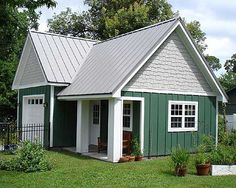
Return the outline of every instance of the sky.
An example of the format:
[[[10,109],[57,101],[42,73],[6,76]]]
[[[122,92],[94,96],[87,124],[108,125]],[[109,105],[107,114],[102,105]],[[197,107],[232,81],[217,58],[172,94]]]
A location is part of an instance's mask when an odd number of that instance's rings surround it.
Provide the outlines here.
[[[236,52],[236,10],[235,12],[236,4],[235,0],[177,0],[167,0],[171,4],[174,11],[179,11],[181,17],[185,18],[187,22],[195,20],[199,21],[201,24],[201,28],[206,34],[206,44],[209,46],[205,52],[206,54],[213,55],[219,58],[222,65],[228,59]],[[83,0],[57,0],[57,7],[53,9],[41,8],[40,10],[42,13],[39,23],[40,22],[39,31],[47,31],[47,19],[51,18],[55,12],[57,14],[69,7],[74,11],[82,11],[88,8],[83,4]],[[218,76],[224,72],[224,69],[220,69],[216,74]]]

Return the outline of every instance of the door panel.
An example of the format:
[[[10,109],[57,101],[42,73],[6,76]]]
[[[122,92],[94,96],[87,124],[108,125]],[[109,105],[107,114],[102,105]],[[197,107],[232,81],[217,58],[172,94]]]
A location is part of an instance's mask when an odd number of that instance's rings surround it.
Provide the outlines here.
[[[97,145],[97,141],[98,139],[96,138],[100,137],[100,110],[101,112],[100,107],[100,101],[91,101],[90,106],[90,115],[91,113],[90,118],[91,116],[90,121],[90,142],[89,144],[93,145]]]

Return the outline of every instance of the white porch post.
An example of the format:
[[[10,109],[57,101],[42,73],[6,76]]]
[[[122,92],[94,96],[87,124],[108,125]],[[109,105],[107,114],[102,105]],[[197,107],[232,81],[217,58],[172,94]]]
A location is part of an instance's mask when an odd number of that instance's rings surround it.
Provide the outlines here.
[[[109,106],[108,125],[108,160],[112,162],[118,162],[120,158],[122,155],[122,119],[123,103],[121,99],[113,98],[114,99],[109,99]]]
[[[89,101],[85,101],[79,100],[77,102],[77,125],[76,142],[76,151],[77,153],[81,153],[88,152],[89,134]]]

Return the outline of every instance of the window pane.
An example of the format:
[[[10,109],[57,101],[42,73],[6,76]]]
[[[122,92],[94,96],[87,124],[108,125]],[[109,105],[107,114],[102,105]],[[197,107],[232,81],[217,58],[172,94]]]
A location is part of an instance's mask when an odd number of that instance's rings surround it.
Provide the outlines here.
[[[181,128],[182,126],[182,117],[171,117],[171,127],[174,128]]]
[[[171,115],[182,115],[182,105],[180,105],[172,104],[171,107]]]
[[[99,110],[99,105],[95,104],[94,106],[93,104],[93,124],[99,124],[99,113],[100,115]]]
[[[188,128],[194,128],[195,126],[195,117],[185,117],[185,127]]]
[[[123,127],[130,128],[130,116],[123,116]]]
[[[195,115],[195,105],[185,105],[185,115]]]
[[[131,109],[130,111],[131,105],[129,104],[124,104],[123,107],[123,114],[128,115],[132,114],[131,113]]]

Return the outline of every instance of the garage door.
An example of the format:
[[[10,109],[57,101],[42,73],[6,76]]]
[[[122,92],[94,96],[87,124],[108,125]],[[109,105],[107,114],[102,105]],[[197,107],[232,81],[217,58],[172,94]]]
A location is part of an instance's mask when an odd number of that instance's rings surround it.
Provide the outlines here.
[[[43,144],[44,132],[44,96],[42,95],[38,96],[24,96],[23,99],[23,107],[22,130],[22,140],[29,140],[32,142],[38,142],[42,144]]]

